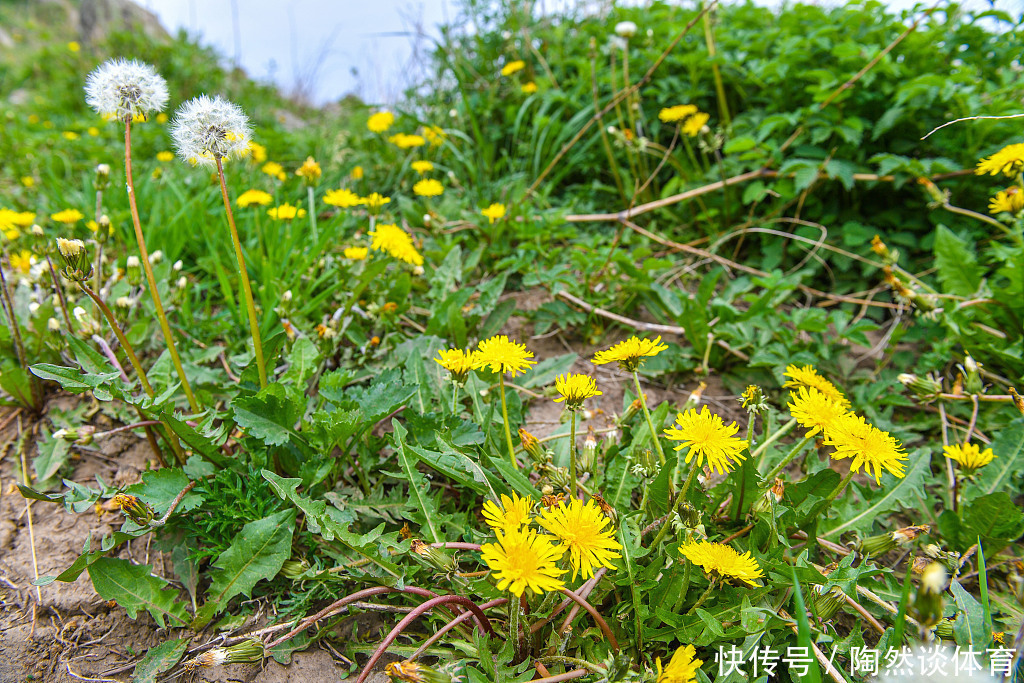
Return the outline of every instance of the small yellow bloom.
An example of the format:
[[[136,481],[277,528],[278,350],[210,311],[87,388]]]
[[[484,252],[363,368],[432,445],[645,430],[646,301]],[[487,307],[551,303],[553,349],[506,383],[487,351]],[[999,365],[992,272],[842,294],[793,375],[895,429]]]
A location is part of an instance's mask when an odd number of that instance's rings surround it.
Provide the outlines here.
[[[501,75],[507,77],[525,68],[525,62],[522,60],[515,60],[506,64],[501,70]]]
[[[35,185],[35,181],[33,177],[29,176],[24,176],[19,180],[24,187],[29,188],[33,187]]]
[[[481,214],[489,219],[489,224],[493,224],[495,221],[504,217],[506,213],[506,205],[499,203],[493,203],[481,211]]]
[[[598,390],[594,378],[581,374],[565,374],[556,377],[555,388],[560,396],[553,401],[558,402],[564,401],[568,410],[580,410],[585,399],[602,395],[603,392]]]
[[[701,112],[695,114],[685,121],[682,128],[684,133],[691,137],[697,136],[701,131],[709,119],[709,114]]]
[[[1003,191],[999,191],[994,198],[990,199],[989,212],[995,214],[1006,212],[1016,214],[1024,210],[1024,191],[1017,187],[1011,187]]]
[[[69,226],[73,225],[84,218],[84,215],[79,211],[75,209],[67,209],[51,215],[51,219],[56,222]]]
[[[705,457],[711,469],[721,474],[725,474],[731,471],[733,466],[744,460],[743,450],[747,448],[747,442],[734,436],[738,430],[738,425],[734,422],[730,425],[725,425],[721,417],[708,411],[707,406],[702,406],[699,414],[694,407],[684,413],[678,413],[676,420],[678,428],[674,426],[664,430],[665,436],[672,440],[683,442],[674,448],[678,451],[687,447],[686,464],[696,457],[696,466],[702,466]]]
[[[413,186],[413,193],[419,196],[428,197],[438,196],[442,194],[444,190],[443,185],[438,181],[434,179],[422,179]]]
[[[270,208],[267,212],[270,217],[276,220],[291,220],[297,217],[302,218],[307,214],[304,209],[298,208],[286,202],[278,206]]]
[[[614,530],[609,526],[610,520],[592,500],[583,501],[573,498],[568,505],[563,501],[556,507],[543,509],[538,524],[556,537],[564,549],[569,551],[572,570],[572,581],[580,573],[584,579],[592,578],[597,567],[615,568],[612,560],[622,556],[616,551],[621,550],[622,546],[614,537]]]
[[[690,104],[677,105],[661,109],[658,116],[661,121],[668,123],[680,121],[698,112],[698,108],[694,105]]]
[[[402,149],[409,149],[424,146],[426,143],[426,139],[419,135],[413,135],[402,133],[398,133],[388,138],[388,141]]]
[[[73,53],[77,53],[80,52],[81,48],[80,44],[76,41],[69,41],[66,46],[69,51]]]
[[[157,153],[156,157],[158,161],[165,163],[173,161],[175,156],[173,152],[167,151],[161,151]]]
[[[430,145],[434,147],[439,146],[443,143],[447,136],[447,135],[443,129],[437,126],[424,126],[422,129],[423,136],[429,141]]]
[[[538,90],[538,86],[533,80],[522,85],[520,89],[522,93],[527,94],[535,94]]]
[[[374,133],[382,133],[386,131],[393,125],[395,118],[391,112],[387,111],[383,111],[372,114],[367,121],[367,128]]]
[[[524,344],[520,344],[510,340],[506,335],[496,335],[488,339],[480,341],[476,353],[474,364],[475,369],[487,367],[494,373],[510,373],[512,377],[519,373],[525,372],[535,361],[529,359],[534,357],[533,352],[527,350]]]
[[[418,160],[412,162],[410,166],[417,174],[422,175],[434,169],[433,163],[427,160]]]
[[[597,352],[591,362],[596,365],[606,364],[612,362],[618,362],[621,368],[627,371],[632,372],[638,369],[646,357],[653,357],[667,349],[667,345],[661,343],[661,336],[657,337],[653,340],[641,339],[634,336],[613,346],[605,351]]]
[[[164,124],[168,122],[168,117],[166,113],[161,112],[156,115],[155,119],[157,123]]]
[[[76,140],[80,137],[77,132],[69,131],[63,131],[61,136],[67,140],[72,141]]]
[[[464,351],[459,349],[449,349],[447,350],[438,350],[438,358],[434,358],[435,361],[450,373],[454,381],[460,384],[464,384],[468,378],[468,374],[474,368],[475,354],[472,350],[468,351]]]
[[[1024,168],[1024,143],[1010,144],[989,157],[978,162],[976,170],[977,175],[989,174],[994,176],[1001,173],[1009,177],[1016,177]]]
[[[360,203],[366,206],[371,213],[377,213],[383,206],[391,201],[389,197],[385,197],[376,192],[374,192],[366,197],[361,198]]]
[[[11,254],[9,259],[12,269],[23,274],[29,274],[33,261],[34,260],[30,251],[26,250],[21,250],[20,252]]]
[[[742,581],[752,587],[758,587],[757,579],[763,577],[763,573],[757,562],[751,555],[749,551],[742,555],[730,546],[724,544],[705,541],[687,543],[680,548],[680,553],[691,562],[699,566],[708,574],[716,574],[724,580],[736,579]]]
[[[303,179],[309,185],[314,185],[318,183],[322,174],[321,166],[315,161],[313,157],[309,156],[302,165],[296,170],[295,174]]]
[[[500,505],[490,500],[484,502],[482,513],[483,518],[492,529],[506,533],[518,531],[530,523],[530,513],[533,503],[529,498],[521,498],[513,490],[511,498],[503,494],[500,497]]]
[[[966,474],[970,474],[993,461],[996,457],[991,448],[986,449],[982,452],[977,444],[968,444],[962,445],[956,444],[951,446],[945,446],[943,450],[946,457],[957,462]]]
[[[537,593],[562,590],[565,584],[559,577],[566,572],[555,565],[564,552],[550,538],[528,529],[504,532],[495,531],[497,542],[481,545],[482,559],[498,577],[497,589],[511,591],[516,597],[521,597],[526,588]]]
[[[785,377],[790,378],[783,384],[783,388],[796,388],[803,386],[816,389],[827,397],[837,402],[848,410],[851,406],[847,398],[829,381],[820,375],[812,366],[808,365],[801,368],[791,364],[786,369],[784,373]]]
[[[693,645],[687,645],[677,649],[670,662],[663,671],[660,658],[656,659],[657,674],[656,683],[691,683],[696,680],[696,671],[703,665],[703,660],[695,659],[696,651]]]
[[[98,128],[94,126],[92,126],[87,129],[88,136],[89,135],[93,137],[99,136],[100,132]]]
[[[261,206],[265,206],[270,204],[272,200],[272,196],[268,193],[264,191],[256,189],[249,189],[237,197],[236,202],[238,207]]]
[[[343,208],[350,208],[358,205],[363,202],[358,195],[348,189],[339,189],[327,191],[324,196],[323,201],[327,204]]]
[[[803,427],[808,430],[806,436],[812,436],[819,433],[826,435],[848,411],[841,403],[827,396],[816,389],[800,386],[791,395],[791,402],[789,406],[792,417]]]
[[[283,182],[287,178],[282,165],[276,162],[268,162],[262,166],[261,171],[269,176],[274,177]]]
[[[870,466],[876,479],[876,484],[880,484],[880,479],[883,468],[899,478],[905,477],[905,467],[903,463],[907,458],[902,446],[897,439],[869,424],[861,417],[850,412],[839,419],[826,436],[825,444],[834,447],[835,451],[831,457],[835,460],[852,458],[850,469],[856,473],[863,466],[866,475]]]
[[[253,141],[250,141],[247,153],[252,162],[258,165],[264,163],[267,159],[267,151],[266,147]]]
[[[344,249],[344,257],[351,260],[365,260],[368,255],[368,248],[364,247],[349,247]]]
[[[403,229],[394,224],[378,224],[373,232],[368,233],[372,239],[371,248],[376,251],[383,251],[397,259],[415,266],[423,265],[423,259],[413,244],[412,239]]]
[[[354,180],[361,180],[364,176],[364,171],[362,166],[354,166],[349,176]]]

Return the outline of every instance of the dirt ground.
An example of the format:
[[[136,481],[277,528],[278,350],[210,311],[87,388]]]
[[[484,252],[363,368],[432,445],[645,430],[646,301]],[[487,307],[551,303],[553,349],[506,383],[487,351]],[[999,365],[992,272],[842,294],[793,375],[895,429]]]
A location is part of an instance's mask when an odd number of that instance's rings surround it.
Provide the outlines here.
[[[71,514],[56,505],[36,501],[28,505],[15,486],[16,435],[19,428],[32,428],[16,418],[0,434],[0,444],[9,443],[0,460],[0,683],[39,681],[59,683],[86,680],[129,681],[134,662],[150,648],[173,636],[144,613],[132,621],[121,607],[107,604],[95,592],[86,574],[70,584],[56,582],[38,589],[31,584],[35,577],[57,574],[72,564],[90,535],[94,546],[122,522],[119,512]],[[527,344],[538,359],[548,358],[570,352],[580,355],[571,371],[593,373],[603,396],[595,398],[577,428],[580,445],[591,426],[603,437],[614,426],[627,386],[632,393],[632,377],[613,366],[594,366],[587,361],[599,347],[581,347],[578,341],[568,341],[561,333],[533,336],[531,327],[520,318],[513,318],[501,332]],[[287,667],[268,659],[263,665],[231,665],[203,675],[206,680],[270,683],[342,680],[347,670],[328,650],[315,648],[295,654]],[[137,482],[150,454],[144,440],[127,433],[104,440],[102,450],[76,451],[72,480],[94,486],[97,475],[109,483],[125,486]],[[561,404],[546,399],[531,401],[526,428],[540,438],[564,430]],[[172,578],[169,558],[149,547],[146,538],[125,545],[119,556],[154,565],[155,574]],[[702,398],[726,418],[739,418],[737,401],[713,377]],[[674,386],[646,385],[644,389],[653,405],[665,400],[680,406],[697,386],[695,381]],[[520,310],[530,310],[541,303],[537,293],[529,292],[516,295]],[[100,413],[94,422],[100,431],[116,426]],[[66,407],[78,399],[60,396],[53,401]],[[384,683],[388,678],[375,672],[369,683]],[[27,443],[29,462],[36,452],[33,440]],[[207,642],[212,637],[202,633],[193,643]],[[249,623],[238,630],[241,634],[255,628]],[[0,412],[0,424],[11,414]]]

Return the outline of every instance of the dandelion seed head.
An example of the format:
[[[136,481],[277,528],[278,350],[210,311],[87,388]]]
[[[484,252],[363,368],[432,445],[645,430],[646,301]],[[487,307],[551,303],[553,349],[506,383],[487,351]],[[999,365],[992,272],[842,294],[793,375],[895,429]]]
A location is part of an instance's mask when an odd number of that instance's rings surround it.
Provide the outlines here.
[[[104,63],[87,76],[85,88],[86,103],[103,116],[118,119],[123,121],[143,117],[150,112],[162,110],[166,105],[169,97],[166,82],[152,66],[135,60],[116,58]]]
[[[172,123],[171,134],[179,157],[194,166],[214,166],[218,158],[242,157],[249,153],[250,147],[251,129],[248,119],[240,107],[217,96],[212,98],[206,95],[202,95],[183,104],[178,110]]]

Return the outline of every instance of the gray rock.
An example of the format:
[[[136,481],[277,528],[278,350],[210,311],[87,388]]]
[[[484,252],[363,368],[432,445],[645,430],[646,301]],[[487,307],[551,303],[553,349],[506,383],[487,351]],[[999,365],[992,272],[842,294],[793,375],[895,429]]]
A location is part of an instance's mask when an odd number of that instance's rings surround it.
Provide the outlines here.
[[[169,34],[160,23],[156,15],[128,0],[82,0],[79,11],[79,27],[83,42],[93,42],[107,35],[113,30],[129,29],[142,32],[152,40],[163,42],[170,40]]]

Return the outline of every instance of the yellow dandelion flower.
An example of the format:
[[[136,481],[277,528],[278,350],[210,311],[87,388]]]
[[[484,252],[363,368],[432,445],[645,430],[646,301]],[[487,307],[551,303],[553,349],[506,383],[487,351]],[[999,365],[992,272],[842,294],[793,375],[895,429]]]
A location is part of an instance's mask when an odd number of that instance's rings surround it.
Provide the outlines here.
[[[962,445],[956,444],[951,446],[945,446],[943,450],[946,457],[956,461],[966,474],[970,474],[993,461],[996,457],[991,448],[981,451],[977,444],[968,444]]]
[[[580,573],[585,580],[591,578],[597,567],[615,568],[612,560],[622,556],[617,552],[623,546],[615,540],[613,528],[607,528],[611,521],[592,500],[583,501],[573,498],[568,505],[563,501],[556,507],[543,509],[538,524],[556,537],[564,549],[569,551],[572,570],[572,581]]]
[[[365,260],[368,255],[368,248],[364,247],[349,247],[344,249],[344,257],[351,260]]]
[[[660,658],[656,659],[657,674],[656,683],[691,683],[696,680],[696,671],[703,665],[703,660],[695,659],[696,651],[693,645],[687,645],[677,649],[668,665],[663,671]]]
[[[98,128],[94,126],[90,126],[92,127],[87,128],[87,132],[91,137],[95,137],[99,136],[100,132]]]
[[[314,185],[318,183],[322,174],[322,169],[312,156],[308,156],[302,165],[295,171],[295,175],[301,177],[309,185]]]
[[[251,140],[248,147],[248,155],[252,161],[254,163],[258,165],[263,163],[268,159],[266,147]]]
[[[510,340],[506,335],[496,335],[488,339],[479,342],[474,361],[474,369],[489,367],[493,373],[511,373],[512,377],[529,369],[529,366],[537,362],[529,359],[535,355],[526,349],[525,344],[520,344]]]
[[[1001,173],[1009,177],[1016,177],[1024,168],[1024,143],[1010,144],[988,158],[979,161],[976,168],[976,175],[982,175],[989,174],[994,176]]]
[[[24,176],[19,180],[24,187],[29,188],[33,187],[35,185],[35,181],[33,177],[29,176]]]
[[[268,215],[275,220],[291,220],[297,217],[302,219],[306,214],[305,210],[292,205],[287,202],[267,210]]]
[[[680,553],[694,564],[700,566],[708,575],[715,574],[725,581],[736,579],[754,587],[758,586],[756,579],[763,577],[763,573],[757,562],[751,555],[749,551],[742,555],[730,546],[724,544],[705,541],[687,543],[680,548]]]
[[[73,53],[77,53],[80,52],[81,48],[80,44],[76,41],[69,41],[66,46],[69,51]]]
[[[432,147],[440,146],[445,140],[447,136],[446,132],[441,128],[437,126],[424,126],[422,129],[422,134],[428,141]]]
[[[62,131],[62,137],[67,140],[72,141],[79,139],[80,136],[76,132],[72,131]]]
[[[489,224],[493,224],[495,221],[504,217],[506,213],[506,205],[499,203],[493,203],[481,211],[481,214],[489,219]]]
[[[9,258],[10,264],[12,269],[23,274],[29,274],[32,265],[33,259],[31,252],[27,250],[21,250],[20,252],[11,254]]]
[[[690,104],[683,104],[660,109],[658,116],[661,121],[668,123],[680,121],[698,112],[698,108],[694,105]]]
[[[529,498],[521,498],[513,490],[511,498],[503,494],[500,497],[500,506],[492,500],[485,501],[482,512],[485,521],[492,529],[506,533],[518,531],[523,527],[528,525],[530,521],[530,513],[533,503]]]
[[[1012,187],[1003,191],[999,191],[994,198],[990,199],[989,210],[990,214],[995,214],[1006,212],[1016,214],[1024,209],[1024,193],[1020,188]]]
[[[520,598],[526,588],[537,593],[564,590],[564,583],[559,577],[566,572],[555,565],[563,553],[560,547],[552,542],[550,538],[528,529],[504,532],[495,531],[497,542],[481,545],[482,559],[498,577],[498,590],[508,590]]]
[[[402,133],[398,133],[388,138],[388,141],[402,149],[409,149],[424,146],[426,143],[426,139],[419,135],[413,135]]]
[[[558,402],[565,401],[567,410],[580,410],[585,399],[602,395],[601,391],[597,390],[596,382],[594,378],[581,374],[566,374],[556,377],[555,388],[559,395],[554,401]]]
[[[836,460],[852,458],[851,471],[858,472],[863,465],[866,475],[870,465],[877,484],[880,484],[880,479],[883,468],[899,478],[905,477],[903,461],[907,458],[902,446],[897,439],[869,424],[861,417],[852,413],[848,413],[837,420],[826,436],[825,444],[832,446],[835,450],[831,457]]]
[[[820,375],[812,366],[808,365],[801,368],[792,364],[786,367],[784,375],[790,379],[783,384],[783,388],[796,388],[803,386],[816,389],[830,399],[839,403],[848,410],[851,406],[847,398],[831,382]]]
[[[441,195],[443,193],[444,189],[443,185],[435,179],[422,179],[413,186],[413,191],[417,196],[429,197]]]
[[[527,94],[535,94],[538,90],[538,86],[533,80],[522,85],[520,89],[522,93]]]
[[[734,465],[745,459],[742,451],[748,446],[747,442],[734,436],[738,430],[738,425],[734,422],[730,425],[725,425],[721,417],[708,411],[707,406],[702,406],[699,413],[692,408],[684,413],[678,413],[676,420],[678,428],[674,426],[664,430],[664,434],[671,440],[683,442],[675,447],[676,451],[689,447],[685,462],[689,463],[696,456],[696,466],[702,466],[705,457],[710,468],[721,474],[729,473]]]
[[[164,124],[168,122],[168,117],[167,113],[159,112],[155,118],[157,123]]]
[[[323,198],[324,203],[342,208],[350,208],[358,205],[362,203],[362,199],[356,194],[348,189],[341,188],[334,190],[330,190],[326,192]]]
[[[156,157],[159,162],[165,163],[173,161],[175,157],[174,152],[164,150],[157,153]]]
[[[791,393],[791,402],[789,406],[792,417],[803,427],[808,430],[805,435],[809,437],[819,433],[827,435],[841,417],[849,413],[844,406],[816,389],[800,386],[795,393]]]
[[[709,120],[709,114],[701,112],[698,112],[685,121],[682,127],[683,132],[689,136],[694,137],[698,135]]]
[[[380,210],[383,206],[391,201],[389,197],[385,197],[376,192],[372,192],[369,196],[361,198],[360,203],[367,206],[368,210],[374,213]]]
[[[69,226],[73,225],[84,218],[84,215],[79,211],[75,209],[67,209],[51,215],[51,219],[56,222]]]
[[[369,233],[372,239],[371,248],[376,251],[384,251],[398,260],[418,266],[423,264],[423,259],[413,244],[412,239],[406,232],[394,224],[378,224],[374,231]]]
[[[364,170],[362,166],[357,165],[352,169],[350,173],[350,177],[354,180],[361,180],[364,176]]]
[[[387,111],[382,111],[372,114],[367,121],[367,128],[374,133],[382,133],[386,131],[393,125],[395,118],[391,112]]]
[[[256,189],[249,189],[237,197],[236,201],[236,205],[240,207],[259,206],[265,206],[271,203],[272,197],[268,192]]]
[[[276,162],[268,162],[262,166],[261,171],[268,176],[274,177],[283,182],[287,178],[282,165]]]
[[[417,174],[422,175],[434,169],[433,163],[427,160],[418,160],[413,162],[409,165]]]
[[[507,77],[515,73],[524,69],[526,65],[523,60],[515,60],[506,64],[501,70],[501,75]]]
[[[453,379],[460,384],[464,384],[468,378],[469,373],[473,368],[475,351],[465,351],[458,349],[450,349],[446,350],[438,350],[438,358],[433,359],[450,373]]]
[[[606,364],[612,362],[618,362],[621,368],[631,373],[640,367],[646,357],[653,357],[667,349],[667,345],[661,343],[661,337],[657,336],[654,340],[640,339],[635,336],[619,343],[604,351],[597,352],[591,362],[597,365]]]

